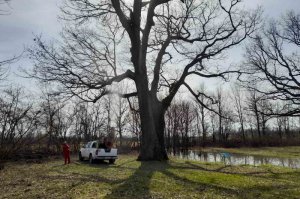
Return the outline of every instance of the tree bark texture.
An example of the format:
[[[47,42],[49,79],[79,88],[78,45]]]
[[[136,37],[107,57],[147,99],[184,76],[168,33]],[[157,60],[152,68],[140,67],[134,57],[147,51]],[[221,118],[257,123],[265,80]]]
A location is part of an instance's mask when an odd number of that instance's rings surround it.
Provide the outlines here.
[[[147,89],[143,89],[143,90],[139,92],[139,100],[141,123],[142,136],[141,141],[141,148],[138,160],[144,161],[147,160],[168,160],[168,156],[165,147],[164,135],[165,123],[164,117],[165,111],[161,103],[157,100],[156,96],[151,95],[151,94]]]

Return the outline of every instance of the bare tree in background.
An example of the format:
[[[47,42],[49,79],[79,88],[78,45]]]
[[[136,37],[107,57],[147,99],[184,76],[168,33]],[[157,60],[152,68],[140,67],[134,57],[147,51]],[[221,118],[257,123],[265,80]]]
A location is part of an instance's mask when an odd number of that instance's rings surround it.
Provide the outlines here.
[[[15,56],[12,57],[12,58],[5,60],[1,61],[0,59],[0,81],[6,79],[7,75],[8,77],[9,71],[9,65],[14,63],[18,61],[21,58],[22,54],[21,55]]]
[[[45,81],[55,81],[61,83],[69,94],[75,95],[85,100],[95,102],[103,96],[111,93],[110,85],[126,80],[130,81],[135,85],[131,93],[122,93],[121,96],[126,97],[138,96],[138,100],[142,134],[139,160],[163,160],[168,159],[164,141],[165,113],[181,86],[186,87],[194,97],[198,98],[199,94],[192,89],[185,81],[192,76],[202,78],[226,78],[227,74],[240,71],[231,70],[227,67],[214,65],[209,61],[218,59],[228,49],[239,44],[255,31],[258,23],[260,12],[250,13],[239,9],[240,0],[193,0],[189,1],[159,0],[144,1],[139,0],[129,1],[116,0],[95,2],[90,0],[67,0],[63,10],[65,19],[76,22],[81,25],[77,28],[69,28],[64,35],[64,41],[61,46],[47,45],[37,38],[38,47],[31,52],[31,56],[36,62],[33,76]],[[124,60],[128,61],[126,67],[119,67],[115,58],[115,46],[113,40],[115,34],[117,38],[123,38]],[[168,68],[180,67],[178,78],[168,74]],[[164,93],[163,97],[158,97],[160,92]],[[95,29],[88,30],[89,26]],[[95,33],[100,30],[101,34]]]
[[[107,113],[105,109],[102,107],[106,105],[103,105],[100,100],[98,103],[94,104],[90,104],[89,109],[90,107],[90,111],[88,112],[90,116],[90,125],[89,123],[91,135],[93,139],[97,139],[102,137],[107,136],[108,132],[107,129],[108,113],[107,115],[104,113]]]
[[[129,121],[129,119],[127,118],[129,115],[128,110],[129,112],[128,103],[125,99],[119,97],[116,99],[116,103],[114,105],[114,110],[115,120],[117,131],[119,136],[119,140],[120,146],[123,146],[123,139],[125,127],[126,125]]]
[[[66,132],[61,132],[64,130],[68,130],[63,128],[63,123],[62,121],[64,117],[65,119],[64,111],[62,110],[66,104],[61,102],[61,100],[55,96],[51,95],[46,85],[44,89],[42,92],[42,100],[40,106],[40,110],[41,112],[39,118],[41,126],[44,127],[44,133],[47,137],[47,144],[46,149],[50,152],[60,152],[62,142],[61,138],[65,138]],[[42,129],[39,130],[42,131]]]
[[[251,46],[247,47],[246,60],[246,64],[249,68],[249,71],[253,73],[249,79],[252,82],[256,82],[257,85],[265,85],[254,88],[259,92],[264,94],[273,100],[283,100],[290,105],[290,110],[284,109],[279,112],[273,112],[269,114],[286,116],[289,115],[300,115],[300,111],[299,107],[300,103],[300,95],[299,91],[300,81],[300,56],[299,52],[300,42],[300,15],[293,12],[289,12],[279,21],[274,21],[270,22],[264,33],[255,37]]]
[[[128,99],[129,108],[129,124],[128,131],[131,132],[134,139],[131,145],[132,148],[137,148],[140,146],[141,130],[141,123],[139,115],[138,104],[137,99],[135,98]]]
[[[6,64],[10,62],[8,61],[0,61],[0,81],[5,79],[6,75],[8,71],[7,67],[6,69],[5,66]]]
[[[225,103],[224,97],[225,97],[221,87],[217,89],[216,98],[217,102],[216,106],[217,105],[218,124],[218,139],[219,143],[222,143],[225,139],[224,135],[223,120],[224,122],[225,109],[224,105]]]
[[[244,94],[240,87],[237,85],[235,85],[232,89],[232,96],[234,104],[235,112],[239,122],[240,126],[240,128],[242,136],[243,142],[246,143],[245,125],[245,109],[244,104],[245,98],[243,98]]]
[[[0,160],[8,158],[12,155],[17,153],[21,149],[26,146],[25,138],[32,136],[36,129],[36,121],[37,113],[33,109],[31,104],[25,102],[23,94],[21,89],[16,89],[10,88],[1,93],[0,100]]]
[[[258,93],[254,90],[253,91],[249,91],[249,95],[247,101],[249,111],[251,111],[253,115],[254,119],[255,117],[255,122],[256,126],[257,134],[260,140],[261,140],[262,136],[261,133],[261,116],[258,103],[259,103],[260,98]]]
[[[169,107],[165,116],[166,118],[166,127],[165,132],[166,130],[166,135],[167,149],[171,149],[172,148],[175,154],[176,148],[176,147],[180,146],[179,139],[179,126],[180,110],[178,106],[179,105],[175,103]]]
[[[219,87],[216,92],[216,97],[217,103],[214,105],[217,107],[216,110],[218,121],[218,140],[220,144],[224,143],[227,141],[232,129],[233,119],[233,112],[231,108],[231,104],[229,100],[228,93],[224,91],[222,87]]]
[[[99,101],[96,104],[92,105],[86,102],[82,103],[83,102],[76,103],[75,108],[74,106],[75,111],[74,116],[75,114],[75,126],[73,130],[73,132],[77,138],[79,144],[82,141],[86,142],[92,139],[98,139],[102,137],[107,136],[109,132],[107,131],[108,125],[107,126],[108,116],[106,108],[105,110],[106,104]]]
[[[201,137],[201,133],[199,132],[202,132],[202,146],[205,147],[207,136],[208,124],[207,120],[208,116],[208,110],[203,104],[210,104],[209,103],[211,102],[204,95],[205,92],[206,93],[204,84],[201,84],[200,87],[200,92],[203,93],[203,94],[198,97],[201,102],[204,103],[202,104],[200,103],[197,102],[197,100],[195,100],[196,105],[197,109],[196,116],[198,121],[197,122],[198,134],[199,138]],[[199,123],[200,125],[202,127],[199,127]]]
[[[104,108],[106,112],[107,118],[106,131],[107,133],[110,132],[110,131],[112,127],[112,103],[111,96],[108,96],[102,99],[105,99],[103,100],[104,102]]]
[[[192,103],[191,103],[187,101],[183,101],[179,103],[177,108],[179,109],[180,113],[179,122],[180,126],[181,140],[181,147],[185,148],[183,149],[188,149],[190,146],[190,141],[189,137],[191,137],[190,134],[192,127],[193,121],[194,121],[196,117],[195,110]]]
[[[215,112],[211,111],[209,113],[209,120],[211,128],[212,140],[213,143],[215,144],[217,141],[217,116],[218,116]]]
[[[180,100],[172,104],[168,110],[165,117],[166,121],[165,137],[167,145],[167,149],[172,149],[175,154],[179,149],[188,149],[195,141],[194,137],[196,132],[194,131],[197,127],[197,121],[196,119],[197,115],[197,111],[193,103],[189,101]]]
[[[252,89],[248,91],[248,95],[246,100],[248,109],[252,114],[251,114],[255,119],[255,124],[259,141],[262,141],[262,138],[266,136],[267,125],[267,121],[271,118],[270,114],[274,109],[269,102],[264,96],[264,95],[258,92],[254,89]]]

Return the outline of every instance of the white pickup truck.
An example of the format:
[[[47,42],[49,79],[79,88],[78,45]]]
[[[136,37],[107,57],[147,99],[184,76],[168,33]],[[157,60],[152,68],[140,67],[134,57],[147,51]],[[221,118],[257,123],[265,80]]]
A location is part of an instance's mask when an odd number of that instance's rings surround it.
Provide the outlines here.
[[[91,164],[94,163],[95,160],[109,160],[109,163],[113,164],[117,158],[117,149],[115,148],[98,148],[101,147],[100,143],[97,141],[90,141],[80,149],[79,154],[79,160],[81,161],[85,159],[88,159]]]

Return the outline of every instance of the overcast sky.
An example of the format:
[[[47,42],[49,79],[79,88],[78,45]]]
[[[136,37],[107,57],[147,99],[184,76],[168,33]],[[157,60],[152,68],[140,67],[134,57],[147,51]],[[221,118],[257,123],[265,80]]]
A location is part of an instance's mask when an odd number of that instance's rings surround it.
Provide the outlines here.
[[[33,39],[34,35],[42,34],[44,38],[49,38],[49,39],[57,37],[61,29],[61,26],[58,19],[59,9],[58,7],[60,0],[12,0],[9,6],[0,4],[0,10],[7,10],[11,13],[8,15],[0,15],[0,60],[20,54],[25,47],[33,44]],[[273,17],[277,18],[283,14],[288,10],[293,10],[297,13],[300,13],[300,0],[244,0],[244,8],[254,8],[259,5],[263,6],[265,15],[269,17]],[[27,59],[23,59],[11,66],[11,71],[15,72],[17,68],[21,66],[27,68],[31,67],[31,63]],[[29,83],[20,78],[16,78],[12,75],[10,79],[19,84],[23,84],[23,82]]]

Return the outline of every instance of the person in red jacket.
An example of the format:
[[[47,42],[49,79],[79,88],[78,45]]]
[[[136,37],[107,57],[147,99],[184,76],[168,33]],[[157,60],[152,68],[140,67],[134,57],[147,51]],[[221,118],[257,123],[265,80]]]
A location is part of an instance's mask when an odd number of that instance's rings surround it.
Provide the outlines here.
[[[66,141],[65,141],[63,145],[63,152],[65,164],[70,163],[70,148]]]

